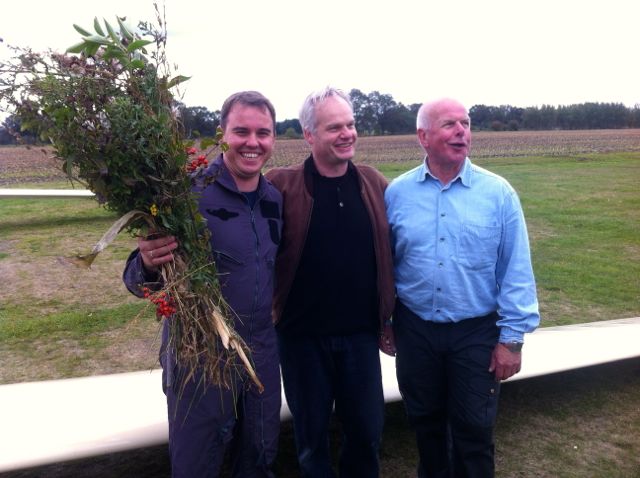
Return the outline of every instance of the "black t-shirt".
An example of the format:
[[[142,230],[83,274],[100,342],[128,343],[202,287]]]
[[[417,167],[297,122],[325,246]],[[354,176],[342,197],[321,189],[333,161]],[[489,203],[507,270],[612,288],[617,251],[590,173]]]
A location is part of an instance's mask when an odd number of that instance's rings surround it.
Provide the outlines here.
[[[253,209],[258,197],[258,191],[256,188],[256,190],[248,192],[242,192],[242,193],[245,197],[251,209]]]
[[[350,165],[348,172],[343,176],[335,178],[322,177],[313,166],[313,193],[314,201],[308,233],[297,272],[278,328],[280,332],[290,335],[344,335],[377,330],[377,304],[376,263],[371,222],[360,193],[356,169]]]

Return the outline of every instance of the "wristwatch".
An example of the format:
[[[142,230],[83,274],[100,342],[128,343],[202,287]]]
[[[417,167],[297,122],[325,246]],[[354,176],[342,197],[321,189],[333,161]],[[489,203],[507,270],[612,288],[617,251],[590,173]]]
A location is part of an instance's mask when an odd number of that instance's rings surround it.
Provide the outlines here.
[[[521,352],[524,343],[515,341],[511,341],[509,342],[500,342],[503,346],[507,348],[510,352],[517,353]]]

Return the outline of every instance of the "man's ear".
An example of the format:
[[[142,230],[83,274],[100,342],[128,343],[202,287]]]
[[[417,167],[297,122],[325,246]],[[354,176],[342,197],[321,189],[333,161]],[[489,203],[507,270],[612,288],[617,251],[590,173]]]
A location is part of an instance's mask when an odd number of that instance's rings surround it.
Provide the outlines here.
[[[426,131],[425,129],[419,128],[417,131],[417,136],[420,143],[423,148],[424,148],[428,147],[428,143]]]
[[[304,129],[303,132],[304,139],[306,140],[309,145],[312,145],[313,143],[313,136],[310,130]]]

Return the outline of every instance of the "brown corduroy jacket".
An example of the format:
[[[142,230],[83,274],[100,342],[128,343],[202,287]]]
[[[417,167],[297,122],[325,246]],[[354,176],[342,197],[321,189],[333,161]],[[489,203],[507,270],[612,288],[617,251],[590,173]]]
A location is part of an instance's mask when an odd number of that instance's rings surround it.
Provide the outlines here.
[[[304,163],[289,167],[271,169],[265,173],[266,178],[280,191],[283,197],[283,215],[284,223],[281,242],[275,266],[276,284],[273,306],[273,317],[276,324],[280,318],[288,299],[304,247],[310,222],[313,203],[311,168],[309,163],[314,159],[310,156]],[[380,350],[394,356],[395,352],[391,322],[395,296],[392,255],[391,251],[389,230],[384,201],[384,192],[388,182],[375,168],[365,165],[355,165],[350,162],[349,167],[356,170],[360,186],[361,195],[371,221],[377,268],[378,307],[380,324]]]

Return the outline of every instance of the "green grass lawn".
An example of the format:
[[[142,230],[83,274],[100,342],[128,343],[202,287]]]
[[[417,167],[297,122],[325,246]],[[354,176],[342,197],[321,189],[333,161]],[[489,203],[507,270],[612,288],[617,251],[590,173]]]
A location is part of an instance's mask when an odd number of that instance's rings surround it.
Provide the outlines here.
[[[57,378],[144,369],[156,365],[154,346],[158,325],[147,303],[136,299],[126,291],[119,278],[125,261],[136,240],[124,233],[100,255],[90,270],[79,269],[65,261],[66,257],[89,252],[94,244],[115,220],[115,216],[98,205],[94,200],[85,198],[56,199],[16,199],[0,199],[0,275],[3,279],[3,286],[0,290],[0,358],[3,362],[0,372],[0,383]]]
[[[640,178],[640,161],[637,153],[619,154],[574,158],[529,158],[525,161],[487,162],[486,167],[508,179],[519,192],[528,222],[531,237],[533,261],[537,279],[544,325],[559,325],[640,315],[640,196],[638,185]]]

